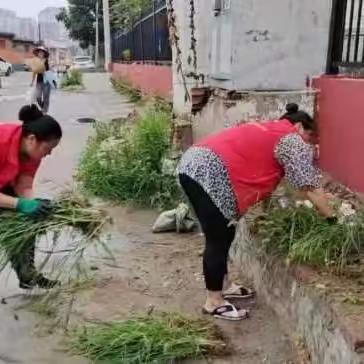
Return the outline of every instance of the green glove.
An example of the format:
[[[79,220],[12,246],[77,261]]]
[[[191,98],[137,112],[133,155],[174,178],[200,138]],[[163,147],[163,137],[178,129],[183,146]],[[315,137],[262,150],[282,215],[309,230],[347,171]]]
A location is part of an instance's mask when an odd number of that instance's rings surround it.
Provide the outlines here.
[[[51,202],[48,200],[29,199],[19,198],[17,203],[16,210],[21,213],[28,216],[33,217],[41,217],[45,216],[49,214],[51,209]]]

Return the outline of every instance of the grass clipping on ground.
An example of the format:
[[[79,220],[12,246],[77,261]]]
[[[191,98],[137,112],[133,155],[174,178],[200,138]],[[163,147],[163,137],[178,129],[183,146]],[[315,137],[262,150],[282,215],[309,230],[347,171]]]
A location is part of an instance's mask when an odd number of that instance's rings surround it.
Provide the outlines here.
[[[262,215],[255,219],[252,230],[269,253],[276,253],[288,257],[289,261],[308,264],[315,266],[324,266],[332,268],[338,272],[342,272],[347,265],[360,260],[360,256],[364,253],[364,210],[355,211],[349,203],[344,202],[338,207],[339,219],[338,223],[333,224],[328,222],[325,218],[321,217],[308,201],[292,203],[284,206],[281,205],[278,199],[273,199],[270,205]]]
[[[187,317],[177,313],[163,313],[136,317],[122,321],[118,321],[107,323],[102,323],[75,330],[71,336],[70,346],[73,353],[84,356],[98,363],[138,364],[143,363],[167,364],[178,360],[192,358],[199,358],[209,355],[226,354],[226,345],[219,330],[212,324],[204,320]]]
[[[10,211],[3,211],[0,215],[1,220],[0,229],[0,269],[3,270],[11,258],[22,260],[29,246],[29,242],[43,235],[52,235],[52,246],[47,255],[51,255],[56,247],[62,232],[67,228],[72,228],[81,234],[82,238],[68,244],[66,252],[68,256],[73,255],[76,257],[81,258],[86,248],[94,241],[99,241],[100,235],[105,225],[111,221],[105,212],[94,208],[85,200],[73,195],[63,197],[54,203],[52,212],[48,217],[41,219],[32,219],[23,215]]]
[[[110,123],[98,123],[95,128],[95,135],[89,141],[80,164],[78,176],[86,190],[97,196],[120,202],[132,202],[145,207],[172,208],[181,200],[180,191],[174,173],[174,166],[167,171],[164,163],[169,157],[171,150],[170,142],[171,122],[171,114],[163,110],[151,108],[131,122],[127,120]]]

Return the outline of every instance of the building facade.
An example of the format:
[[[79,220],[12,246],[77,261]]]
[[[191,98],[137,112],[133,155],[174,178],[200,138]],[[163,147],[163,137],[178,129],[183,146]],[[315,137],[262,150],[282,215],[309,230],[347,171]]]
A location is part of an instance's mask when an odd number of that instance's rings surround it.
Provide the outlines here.
[[[35,20],[30,18],[26,18],[18,17],[15,12],[5,9],[0,9],[0,32],[14,33],[16,39],[24,40],[29,41],[36,41],[38,35],[37,28],[37,24]]]
[[[307,91],[306,87],[309,79],[325,72],[328,49],[332,0],[308,0],[302,1],[280,0],[219,0],[211,2],[206,0],[174,1],[168,1],[174,55],[173,74],[174,108],[177,114],[188,117],[195,102],[200,103],[204,97],[206,103],[193,119],[193,131],[195,139],[222,128],[246,120],[277,117],[284,111],[285,103],[289,101],[295,101],[306,107],[309,111],[313,111],[314,94]],[[204,89],[208,89],[209,95],[201,96]]]
[[[41,35],[41,39],[43,40],[45,44],[49,41],[52,41],[69,43],[69,39],[68,34],[63,22],[59,22],[56,18],[60,12],[62,8],[52,7],[47,7],[39,13],[38,17],[38,21]]]

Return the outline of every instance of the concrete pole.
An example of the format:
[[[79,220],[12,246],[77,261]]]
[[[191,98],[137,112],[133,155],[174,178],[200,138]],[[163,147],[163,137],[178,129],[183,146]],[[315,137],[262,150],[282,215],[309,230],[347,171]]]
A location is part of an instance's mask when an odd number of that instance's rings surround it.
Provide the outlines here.
[[[103,11],[104,29],[105,49],[105,69],[107,72],[110,62],[111,64],[111,44],[110,23],[110,17],[109,4],[109,0],[103,0]]]
[[[96,32],[95,38],[96,36],[95,49],[95,64],[97,69],[99,66],[99,27],[99,0],[97,0],[96,3],[96,26],[95,24],[96,30],[95,28]]]

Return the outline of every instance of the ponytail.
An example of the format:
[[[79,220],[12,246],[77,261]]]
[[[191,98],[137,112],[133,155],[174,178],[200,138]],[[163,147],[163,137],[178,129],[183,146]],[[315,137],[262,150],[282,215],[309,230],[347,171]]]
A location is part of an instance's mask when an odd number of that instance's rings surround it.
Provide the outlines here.
[[[316,130],[316,124],[313,118],[307,113],[305,111],[299,110],[299,106],[295,103],[289,103],[286,107],[286,113],[280,118],[281,120],[285,119],[289,121],[293,124],[301,123],[303,127],[305,130],[314,131]]]
[[[34,135],[38,141],[43,142],[48,142],[52,140],[57,140],[62,138],[62,130],[60,124],[52,117],[48,115],[44,115],[38,108],[36,105],[28,105],[22,107],[19,113],[19,120],[23,121],[22,130],[22,136],[26,137],[30,135]]]
[[[31,104],[33,105],[26,105],[21,108],[19,112],[18,119],[23,122],[26,123],[26,122],[33,121],[43,116],[43,114],[35,104]]]

